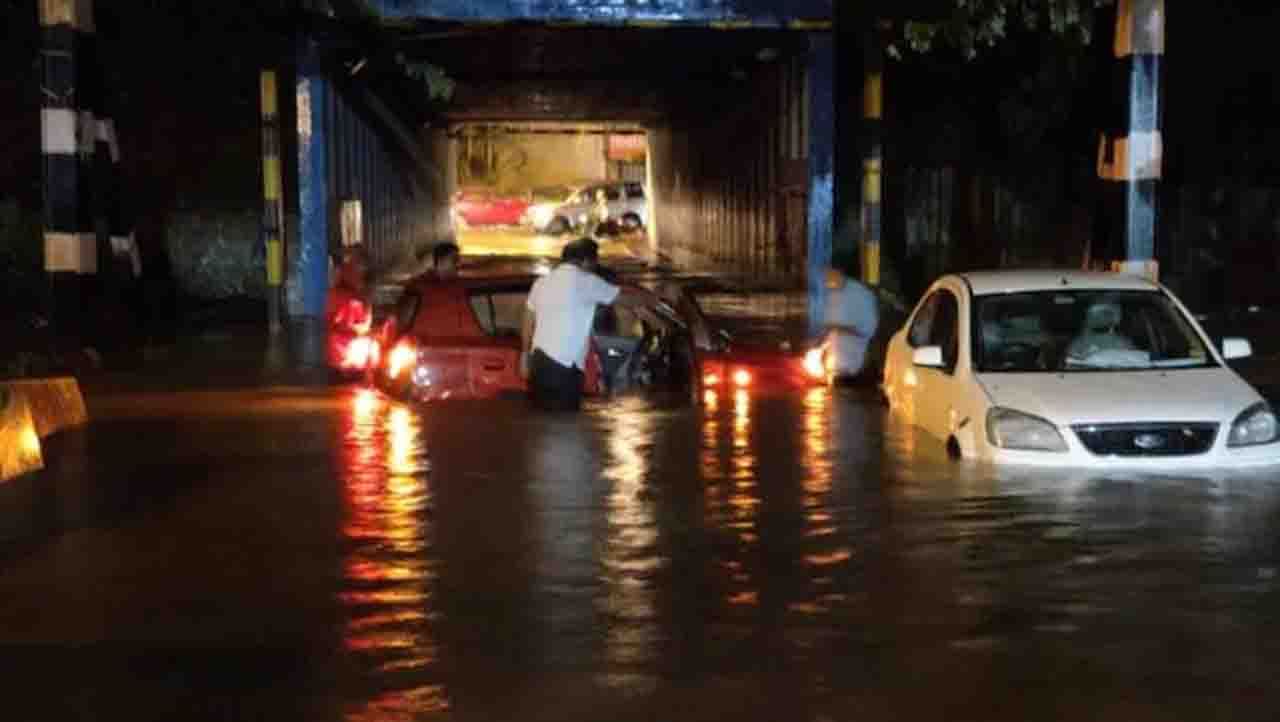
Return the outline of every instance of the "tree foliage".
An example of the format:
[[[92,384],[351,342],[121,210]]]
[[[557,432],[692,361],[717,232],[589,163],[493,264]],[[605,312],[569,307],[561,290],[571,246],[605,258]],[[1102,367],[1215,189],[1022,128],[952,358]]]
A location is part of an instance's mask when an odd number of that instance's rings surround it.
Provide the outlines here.
[[[417,61],[407,58],[403,52],[398,52],[395,57],[396,62],[402,67],[405,74],[409,77],[419,81],[427,88],[430,100],[447,101],[451,99],[455,88],[455,81],[447,75],[444,69],[430,63]]]
[[[1020,25],[1030,31],[1046,30],[1067,41],[1084,45],[1091,43],[1094,33],[1094,9],[1111,4],[1115,0],[954,0],[954,6],[948,16],[932,22],[905,22],[887,48],[890,57],[901,58],[904,50],[923,54],[939,46],[946,46],[958,50],[968,59],[975,58],[982,49],[992,47],[1007,37],[1011,30]]]

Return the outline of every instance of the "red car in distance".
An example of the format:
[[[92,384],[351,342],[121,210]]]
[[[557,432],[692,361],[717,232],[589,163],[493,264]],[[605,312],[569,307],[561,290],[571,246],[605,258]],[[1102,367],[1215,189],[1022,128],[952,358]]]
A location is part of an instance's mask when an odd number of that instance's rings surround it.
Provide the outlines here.
[[[499,195],[490,188],[464,188],[455,194],[452,205],[455,218],[467,226],[513,226],[520,223],[531,203],[526,197],[511,195]]]
[[[527,386],[519,374],[520,330],[526,298],[535,276],[463,277],[443,281],[426,276],[410,281],[377,335],[383,352],[373,382],[390,395],[420,401],[524,396]],[[680,391],[699,402],[707,391],[725,389],[763,392],[807,388],[824,383],[824,374],[809,372],[802,355],[784,350],[735,348],[726,335],[711,330],[693,298],[667,298],[639,308],[608,306],[598,308],[585,371],[584,390],[588,395],[615,394],[645,388]]]

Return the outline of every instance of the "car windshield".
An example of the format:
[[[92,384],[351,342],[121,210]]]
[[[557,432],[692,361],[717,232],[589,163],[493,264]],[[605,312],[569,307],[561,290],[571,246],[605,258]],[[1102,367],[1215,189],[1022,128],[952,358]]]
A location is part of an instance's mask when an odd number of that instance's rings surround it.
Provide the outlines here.
[[[1102,291],[1045,291],[987,295],[975,297],[973,340],[973,367],[980,372],[1053,372],[1160,369],[1216,366],[1215,361],[1185,315],[1166,294],[1155,291]]]

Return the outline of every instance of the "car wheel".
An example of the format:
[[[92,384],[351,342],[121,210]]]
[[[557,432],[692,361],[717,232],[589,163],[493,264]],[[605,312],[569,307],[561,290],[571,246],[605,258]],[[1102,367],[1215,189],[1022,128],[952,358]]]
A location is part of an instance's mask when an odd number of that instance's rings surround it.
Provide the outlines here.
[[[643,225],[639,216],[633,213],[628,213],[623,216],[621,220],[624,228],[629,231],[634,231],[640,229]]]
[[[570,225],[567,219],[562,216],[557,216],[550,221],[547,226],[547,232],[554,235],[559,235],[565,233],[570,229]]]

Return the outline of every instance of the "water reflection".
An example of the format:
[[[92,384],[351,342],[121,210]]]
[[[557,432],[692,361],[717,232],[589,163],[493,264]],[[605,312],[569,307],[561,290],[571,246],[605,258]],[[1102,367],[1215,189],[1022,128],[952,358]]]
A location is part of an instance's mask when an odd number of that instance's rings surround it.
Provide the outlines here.
[[[427,547],[427,513],[431,503],[427,465],[420,421],[410,409],[386,401],[368,390],[357,390],[350,397],[350,413],[344,415],[337,467],[346,490],[346,514],[343,532],[349,548],[344,560],[344,589],[340,596],[348,613],[344,645],[373,671],[378,691],[367,704],[350,712],[349,720],[381,720],[414,719],[423,712],[449,707],[442,684],[422,684],[420,677],[412,673],[433,665],[439,653],[429,627],[434,570],[424,553]]]
[[[610,485],[606,501],[606,533],[600,560],[604,587],[601,608],[606,626],[604,648],[605,667],[598,678],[602,684],[631,693],[651,692],[658,681],[653,673],[659,632],[655,600],[655,576],[666,562],[658,547],[658,534],[650,475],[654,443],[655,414],[643,399],[631,398],[622,401],[602,415],[609,460],[603,475]]]

